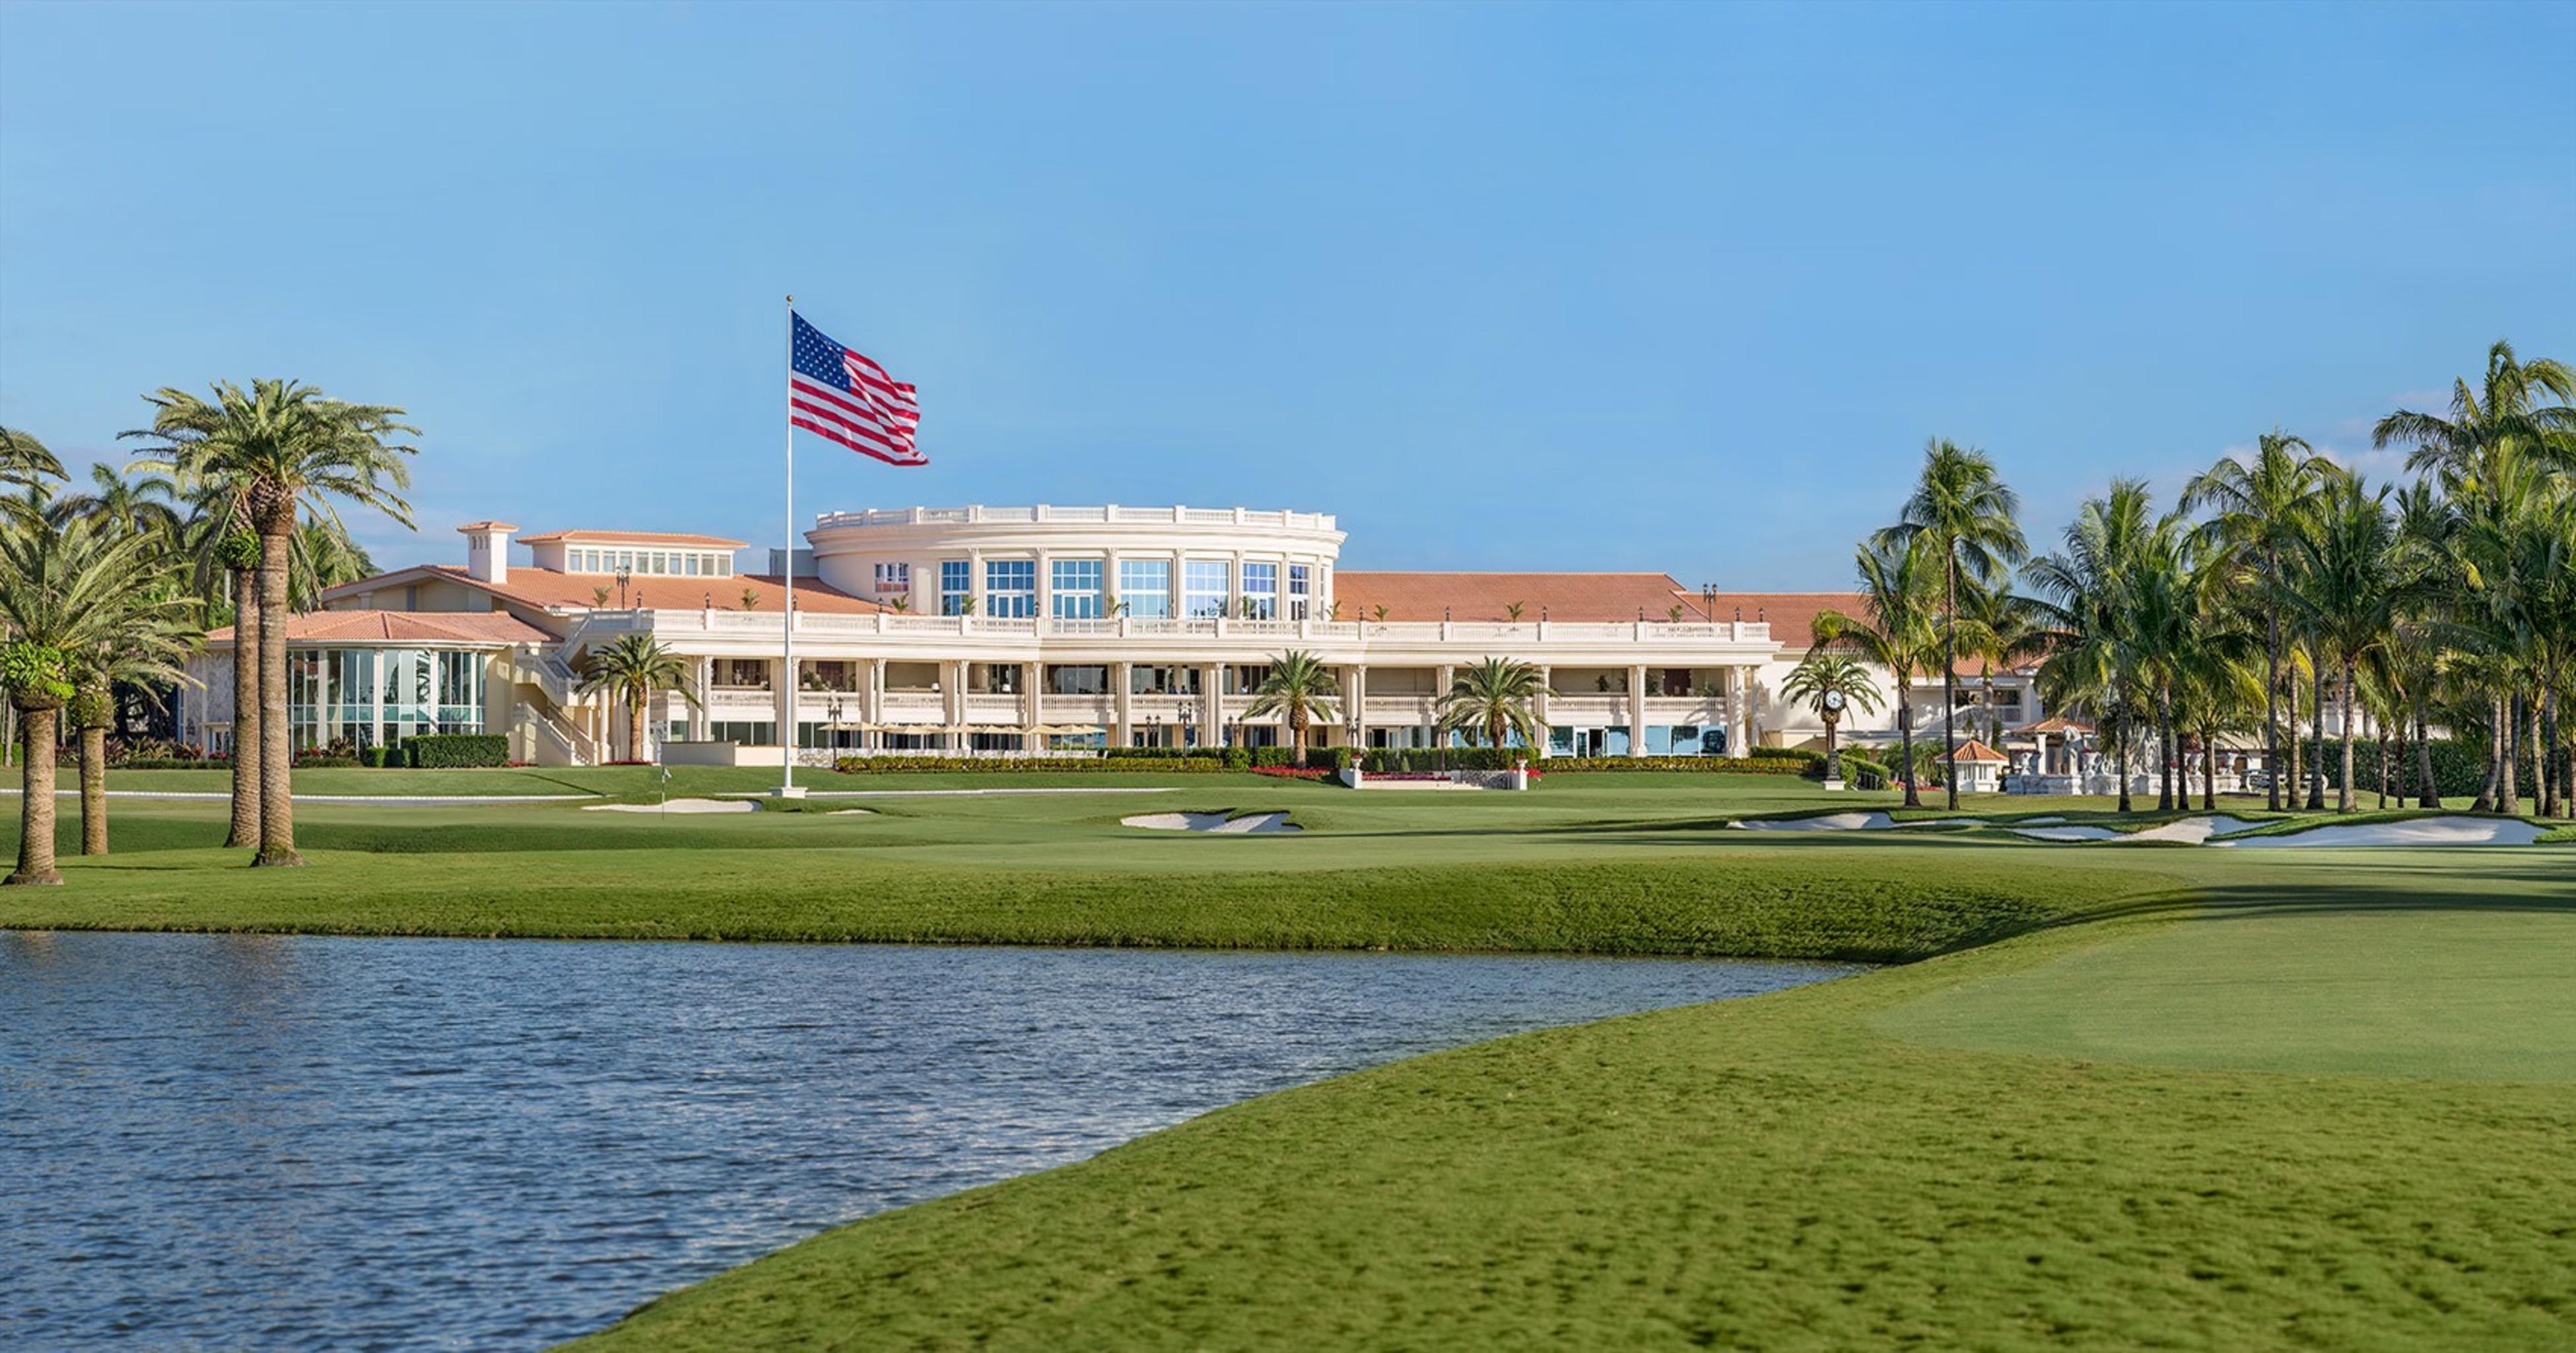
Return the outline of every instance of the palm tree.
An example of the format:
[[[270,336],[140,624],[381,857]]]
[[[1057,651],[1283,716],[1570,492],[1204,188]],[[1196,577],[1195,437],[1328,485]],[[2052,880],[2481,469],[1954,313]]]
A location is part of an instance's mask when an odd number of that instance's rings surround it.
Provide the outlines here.
[[[59,710],[76,695],[81,659],[117,642],[121,598],[147,591],[157,561],[145,536],[108,533],[82,517],[51,521],[41,518],[0,528],[0,680],[20,718],[24,758],[20,855],[8,884],[60,884],[55,862],[55,764]]]
[[[212,402],[169,387],[146,397],[156,412],[148,436],[160,442],[164,455],[143,464],[237,491],[261,545],[258,575],[259,645],[260,842],[256,866],[300,865],[293,838],[285,635],[293,541],[303,506],[337,524],[335,497],[370,506],[409,526],[408,506],[397,490],[408,486],[407,458],[417,450],[398,439],[418,430],[400,421],[400,408],[339,402],[295,381],[261,379],[247,391],[228,382],[215,384]]]
[[[91,488],[84,492],[67,495],[60,500],[61,509],[97,519],[112,527],[155,535],[167,543],[177,541],[184,523],[176,503],[178,493],[173,481],[162,475],[143,473],[129,477],[101,463],[91,466]]]
[[[1894,675],[1903,765],[1915,765],[1911,699],[1912,678],[1930,662],[1939,647],[1939,561],[1931,557],[1920,538],[1901,543],[1881,535],[1859,549],[1856,559],[1866,617],[1853,617],[1834,610],[1820,611],[1812,625],[1818,645],[1850,644],[1868,661],[1885,667]],[[1905,777],[1904,805],[1919,808],[1919,777],[1909,769]]]
[[[138,585],[101,601],[104,614],[90,618],[97,637],[87,649],[69,655],[74,694],[65,707],[80,738],[79,769],[82,815],[82,855],[108,854],[106,786],[106,741],[115,713],[114,690],[120,683],[145,690],[189,682],[184,663],[204,637],[193,620],[197,608],[163,558],[155,557],[166,539],[155,534],[120,531],[110,526],[109,535],[142,534],[147,542],[146,570],[138,576]]]
[[[580,694],[604,690],[627,711],[628,761],[643,761],[644,710],[658,692],[676,690],[691,707],[699,707],[699,697],[690,689],[688,661],[647,634],[626,634],[605,647],[585,650],[576,664]]]
[[[1536,748],[1546,737],[1533,712],[1533,704],[1546,685],[1536,665],[1504,658],[1490,657],[1455,671],[1451,689],[1437,700],[1437,730],[1444,734],[1453,730],[1481,731],[1487,746],[1503,749],[1508,734],[1517,733],[1525,747]]]
[[[2027,550],[2016,520],[2018,497],[1999,480],[1991,460],[1979,451],[1936,438],[1927,443],[1924,463],[1916,488],[1903,507],[1897,523],[1879,532],[1880,539],[1903,546],[1923,538],[1940,560],[1942,586],[1942,673],[1944,696],[1943,729],[1948,746],[1945,754],[1948,807],[1957,808],[1956,739],[1955,733],[1958,594],[1962,579],[1983,585],[2020,562]]]
[[[1306,764],[1307,732],[1312,721],[1318,717],[1328,722],[1336,717],[1329,702],[1336,692],[1336,681],[1331,669],[1311,653],[1291,649],[1273,660],[1267,673],[1255,691],[1256,699],[1245,709],[1246,719],[1283,715],[1301,768]]]
[[[2053,705],[2097,710],[2117,760],[2119,812],[2132,811],[2132,797],[2127,758],[2132,739],[2131,719],[2143,668],[2144,646],[2138,628],[2134,578],[2155,528],[2151,502],[2141,481],[2115,479],[2107,496],[2086,501],[2064,533],[2060,550],[2029,562],[2023,576],[2036,594],[2031,607],[2047,631],[2039,684]]]
[[[2269,809],[2281,809],[2282,765],[2279,702],[2284,657],[2281,618],[2284,562],[2320,484],[2338,470],[2301,438],[2276,429],[2261,435],[2250,459],[2222,459],[2187,485],[2181,503],[2185,511],[2216,509],[2207,530],[2222,551],[2225,565],[2253,584],[2243,592],[2262,612],[2266,635],[2265,738]]]
[[[2576,367],[2549,358],[2520,363],[2509,341],[2492,344],[2480,389],[2473,390],[2465,379],[2455,381],[2448,417],[2401,409],[2381,418],[2372,431],[2376,449],[2400,443],[2412,447],[2407,464],[2411,471],[2431,470],[2454,499],[2493,485],[2504,461],[2528,455],[2562,470],[2576,470],[2576,390]],[[2559,404],[2541,405],[2542,397],[2555,397]]]
[[[2319,646],[2318,657],[2337,666],[2342,707],[2341,769],[2336,811],[2353,811],[2353,739],[2356,716],[2356,670],[2361,663],[2391,638],[2400,600],[2391,563],[2397,541],[2396,523],[2388,509],[2386,489],[2371,490],[2359,476],[2336,475],[2326,483],[2309,529],[2298,536],[2287,598]]]
[[[0,489],[26,489],[64,478],[65,472],[60,460],[34,436],[21,430],[0,426]]]
[[[1873,714],[1881,703],[1865,666],[1849,657],[1819,646],[1812,649],[1784,681],[1781,695],[1794,702],[1804,703],[1818,715],[1825,729],[1828,780],[1841,780],[1840,751],[1837,742],[1838,725],[1846,708]]]
[[[1960,614],[1956,618],[1962,642],[1980,665],[1979,679],[1990,745],[2000,749],[2004,736],[2002,714],[1996,700],[1995,671],[2040,654],[2044,631],[2027,599],[2014,593],[2004,578],[1988,584],[1980,583],[1962,589]]]

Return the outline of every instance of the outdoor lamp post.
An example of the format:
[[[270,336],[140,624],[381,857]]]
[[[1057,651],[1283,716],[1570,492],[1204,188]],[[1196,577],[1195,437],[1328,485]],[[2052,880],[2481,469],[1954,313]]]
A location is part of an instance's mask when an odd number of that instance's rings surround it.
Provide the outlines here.
[[[622,563],[614,571],[613,578],[619,589],[620,609],[627,609],[627,589],[632,573],[630,566]]]

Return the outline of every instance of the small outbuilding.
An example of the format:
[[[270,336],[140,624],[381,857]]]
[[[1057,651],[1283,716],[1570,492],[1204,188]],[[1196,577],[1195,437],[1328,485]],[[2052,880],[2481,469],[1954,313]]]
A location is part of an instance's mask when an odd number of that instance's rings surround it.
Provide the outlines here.
[[[1971,793],[1991,793],[2000,791],[2002,774],[2008,762],[2004,754],[1973,738],[1957,743],[1955,754],[1960,791]]]

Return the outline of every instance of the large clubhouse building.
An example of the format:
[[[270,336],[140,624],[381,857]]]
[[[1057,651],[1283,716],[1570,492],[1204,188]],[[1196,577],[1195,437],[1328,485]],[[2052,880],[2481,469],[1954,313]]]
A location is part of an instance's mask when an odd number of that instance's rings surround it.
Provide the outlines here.
[[[1330,515],[1236,508],[975,506],[831,514],[818,519],[788,569],[772,550],[765,574],[739,571],[741,542],[708,536],[575,529],[521,539],[528,563],[512,563],[514,526],[489,520],[465,525],[466,564],[413,566],[335,588],[289,626],[291,715],[296,746],[369,745],[426,732],[503,732],[517,761],[587,765],[630,754],[612,702],[579,689],[582,654],[631,634],[648,634],[689,663],[697,701],[660,696],[645,733],[669,761],[777,765],[790,744],[807,754],[1072,752],[1104,746],[1274,745],[1286,737],[1279,720],[1247,715],[1267,665],[1285,650],[1309,651],[1340,673],[1337,721],[1310,734],[1319,746],[1426,747],[1453,670],[1498,655],[1536,665],[1546,680],[1535,714],[1550,731],[1543,756],[1732,756],[1756,746],[1813,746],[1822,722],[1780,696],[1783,681],[1811,647],[1816,614],[1859,605],[1849,594],[1696,591],[1663,574],[1365,572],[1337,566],[1345,537]],[[179,711],[181,739],[221,751],[230,745],[229,632],[218,632]],[[2027,671],[1992,673],[1993,705],[2012,751],[2050,751]],[[1845,736],[1873,744],[1895,737],[1894,684],[1882,672],[1879,709],[1846,716]],[[1961,680],[1960,736],[1989,728],[1985,680]],[[1915,684],[1916,728],[1940,735],[1938,678]],[[784,576],[793,574],[795,678],[782,671]]]

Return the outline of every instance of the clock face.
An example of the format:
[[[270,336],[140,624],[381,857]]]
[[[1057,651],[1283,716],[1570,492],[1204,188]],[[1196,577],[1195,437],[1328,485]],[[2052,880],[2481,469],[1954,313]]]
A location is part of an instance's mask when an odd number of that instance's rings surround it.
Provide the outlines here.
[[[1831,691],[1825,694],[1823,701],[1825,708],[1833,710],[1839,710],[1845,705],[1845,698],[1841,692]]]

